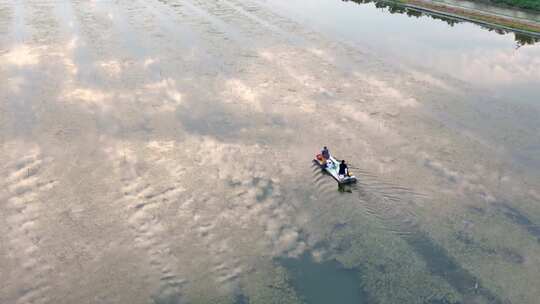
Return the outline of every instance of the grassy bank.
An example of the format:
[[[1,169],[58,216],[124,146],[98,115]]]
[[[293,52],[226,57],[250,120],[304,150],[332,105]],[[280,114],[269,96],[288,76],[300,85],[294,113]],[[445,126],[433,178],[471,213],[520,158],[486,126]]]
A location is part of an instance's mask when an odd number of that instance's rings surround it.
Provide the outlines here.
[[[424,9],[432,12],[459,17],[472,21],[507,28],[540,34],[540,24],[533,22],[527,22],[513,19],[502,16],[498,16],[486,13],[479,12],[432,2],[433,1],[417,0],[398,0],[399,3],[419,9]],[[500,0],[503,1],[514,1],[512,0]],[[540,0],[538,0],[539,4]]]
[[[451,25],[464,21],[474,22],[483,26],[487,29],[496,31],[502,34],[512,30],[515,34],[518,45],[531,44],[538,42],[540,35],[540,24],[533,21],[526,21],[510,18],[506,16],[492,14],[487,12],[482,12],[459,7],[452,6],[441,3],[428,0],[342,0],[345,1],[351,1],[360,4],[373,3],[377,7],[388,9],[390,13],[397,13],[406,14],[410,16],[418,17],[424,14],[436,19],[440,19]]]
[[[476,1],[486,3],[495,4],[518,8],[525,9],[537,12],[540,12],[540,0],[474,0]]]

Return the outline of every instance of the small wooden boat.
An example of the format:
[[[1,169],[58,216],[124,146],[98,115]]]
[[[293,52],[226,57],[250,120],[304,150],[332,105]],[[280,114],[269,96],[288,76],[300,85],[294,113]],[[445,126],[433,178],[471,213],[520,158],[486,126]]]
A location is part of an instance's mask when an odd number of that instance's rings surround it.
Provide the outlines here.
[[[348,175],[339,175],[339,168],[340,162],[332,156],[328,159],[326,159],[320,154],[315,157],[314,162],[322,168],[325,171],[329,174],[340,184],[346,184],[355,183],[358,179],[348,171]]]

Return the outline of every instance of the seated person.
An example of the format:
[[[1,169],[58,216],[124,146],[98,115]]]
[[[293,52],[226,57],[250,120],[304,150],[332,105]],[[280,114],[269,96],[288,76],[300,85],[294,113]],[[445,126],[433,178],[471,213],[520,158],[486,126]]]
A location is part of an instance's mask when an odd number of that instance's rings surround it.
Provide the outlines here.
[[[325,145],[323,149],[322,149],[321,153],[325,160],[331,159],[330,158],[330,154],[328,149]]]
[[[328,159],[324,162],[326,162],[326,168],[334,168],[334,163],[330,160]]]

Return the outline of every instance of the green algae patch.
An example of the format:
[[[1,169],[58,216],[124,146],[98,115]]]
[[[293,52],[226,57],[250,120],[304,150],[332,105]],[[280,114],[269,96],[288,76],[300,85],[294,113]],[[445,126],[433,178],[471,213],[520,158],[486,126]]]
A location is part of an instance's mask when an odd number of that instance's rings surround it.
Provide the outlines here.
[[[302,304],[304,303],[294,289],[289,283],[290,279],[288,272],[283,266],[277,266],[272,263],[263,262],[264,265],[259,265],[256,270],[249,273],[241,279],[241,290],[243,297],[248,303],[265,304]]]
[[[315,304],[337,303],[344,304],[353,304],[372,303],[369,299],[368,295],[360,288],[360,276],[358,270],[345,268],[340,263],[334,260],[322,261],[315,261],[310,253],[306,253],[298,258],[293,258],[279,259],[279,263],[285,267],[289,273],[290,283],[306,303]]]
[[[209,287],[208,282],[191,287],[189,294],[182,299],[187,303],[206,304],[306,304],[291,286],[288,271],[283,267],[275,264],[269,259],[267,260],[261,260],[256,269],[248,272],[236,281],[231,283],[227,286],[217,286]],[[156,304],[183,303],[185,302],[171,302],[170,299],[164,299],[160,302],[156,302]]]
[[[430,232],[448,252],[462,267],[479,279],[478,290],[470,290],[480,294],[488,289],[500,302],[508,301],[514,303],[535,303],[536,296],[530,293],[529,283],[536,278],[538,269],[536,266],[532,266],[529,260],[531,256],[538,256],[539,249],[537,239],[527,229],[516,224],[514,218],[510,218],[505,213],[506,209],[501,210],[499,205],[495,203],[481,207],[471,206],[465,207],[465,210],[456,210],[456,214],[448,214],[446,220],[440,222],[436,229],[432,229]]]
[[[331,256],[350,269],[359,269],[360,283],[359,288],[366,291],[375,302],[383,304],[398,303],[459,303],[463,301],[463,295],[451,285],[444,277],[432,273],[425,261],[412,250],[404,237],[388,230],[382,225],[369,218],[358,218],[349,223],[346,227],[334,232],[328,242],[329,247],[335,252]]]

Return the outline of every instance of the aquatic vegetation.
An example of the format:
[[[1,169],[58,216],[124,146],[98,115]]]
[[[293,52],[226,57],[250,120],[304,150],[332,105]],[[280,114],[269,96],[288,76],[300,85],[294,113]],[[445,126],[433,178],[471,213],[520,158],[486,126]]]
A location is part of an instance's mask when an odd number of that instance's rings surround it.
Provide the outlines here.
[[[286,258],[276,259],[288,270],[289,284],[293,287],[306,303],[313,304],[324,304],[334,302],[344,304],[351,304],[372,303],[372,299],[360,286],[359,280],[360,276],[357,269],[346,269],[338,262],[334,260],[321,261],[314,256],[315,252],[307,252],[298,258]]]
[[[461,303],[463,295],[455,288],[443,273],[434,272],[423,258],[411,251],[411,244],[406,241],[409,236],[402,237],[388,230],[383,226],[366,218],[350,221],[347,228],[333,234],[331,239],[327,240],[329,247],[337,249],[343,246],[338,244],[345,242],[347,246],[346,250],[333,253],[331,256],[339,261],[349,269],[358,269],[362,288],[378,303],[429,303],[429,301],[441,301],[445,303]]]
[[[285,267],[273,265],[272,263],[263,262],[258,265],[257,269],[247,274],[242,280],[241,285],[242,287],[241,292],[243,296],[248,299],[248,303],[255,303],[268,304],[272,303],[281,304],[301,304],[305,303],[296,292],[290,284],[290,275]]]

